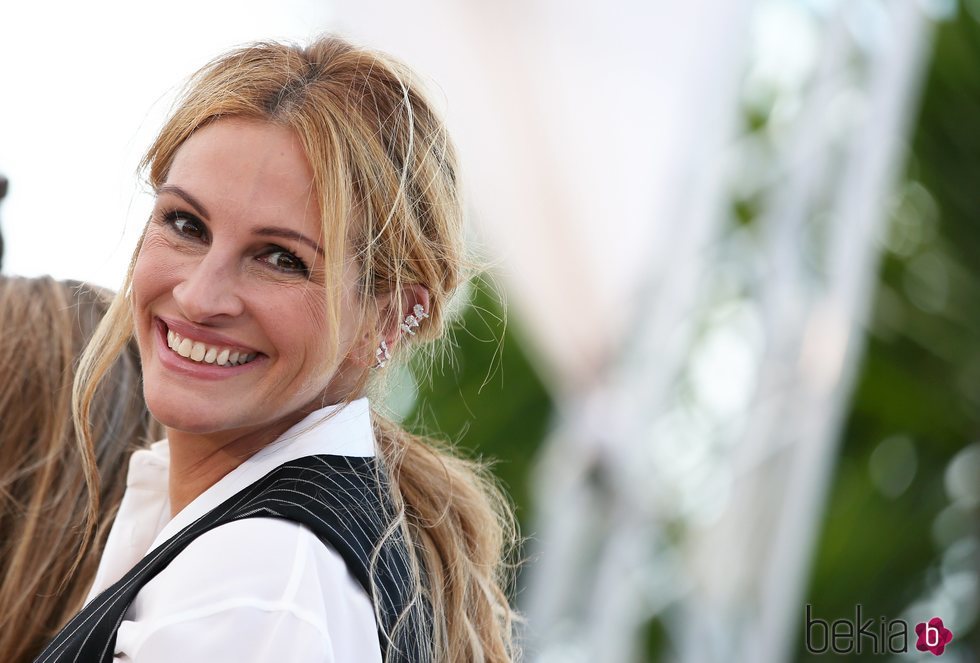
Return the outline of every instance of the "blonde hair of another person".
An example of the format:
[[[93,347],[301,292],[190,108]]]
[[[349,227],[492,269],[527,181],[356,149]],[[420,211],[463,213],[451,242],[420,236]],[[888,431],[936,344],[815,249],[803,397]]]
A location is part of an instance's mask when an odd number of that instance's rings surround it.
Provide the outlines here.
[[[0,495],[0,659],[6,661],[31,660],[81,606],[95,573],[107,534],[123,491],[129,450],[163,432],[153,421],[144,404],[140,388],[140,368],[135,345],[126,345],[106,367],[103,391],[89,406],[90,468],[83,461],[72,420],[71,397],[75,362],[108,308],[111,294],[77,282],[62,282],[49,278],[0,277]],[[90,503],[85,472],[97,472],[101,477],[100,500],[104,510],[96,514],[85,514]],[[87,515],[95,520],[94,534],[82,535]]]
[[[178,149],[196,130],[224,117],[260,120],[291,128],[298,136],[310,164],[322,226],[321,245],[326,255],[327,349],[336,355],[339,345],[339,298],[332,289],[341,285],[346,251],[355,256],[359,275],[359,323],[379,334],[406,319],[404,297],[393,296],[394,309],[387,317],[379,313],[376,296],[401,294],[405,286],[422,285],[429,291],[429,317],[411,336],[403,334],[391,361],[407,360],[413,349],[444,336],[448,300],[476,264],[465,256],[457,157],[445,127],[410,70],[390,57],[328,35],[306,47],[270,42],[256,43],[217,58],[193,75],[172,113],[142,162],[154,191],[164,183]],[[506,594],[514,570],[507,557],[516,545],[516,529],[509,503],[482,464],[453,455],[442,443],[404,431],[397,423],[372,412],[380,460],[386,471],[396,512],[394,527],[407,538],[413,559],[416,601],[429,601],[434,616],[432,644],[433,661],[511,661],[516,656],[513,634],[515,616]],[[98,388],[117,353],[131,341],[133,325],[129,292],[138,246],[126,280],[82,360],[75,386],[75,416],[89,449],[84,461],[90,490],[90,529],[95,527],[98,499],[94,434],[86,429]],[[343,403],[380,389],[384,371],[364,370]],[[395,643],[417,634],[399,633],[398,627],[387,636]]]

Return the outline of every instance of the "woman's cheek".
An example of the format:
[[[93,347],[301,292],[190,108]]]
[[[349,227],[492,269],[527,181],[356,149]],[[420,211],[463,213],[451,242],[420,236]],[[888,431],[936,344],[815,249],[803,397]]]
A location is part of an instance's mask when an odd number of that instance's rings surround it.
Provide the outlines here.
[[[135,298],[138,290],[145,295],[152,292],[163,291],[172,287],[180,272],[181,257],[167,241],[157,234],[147,237],[142,246],[135,265],[133,284]]]

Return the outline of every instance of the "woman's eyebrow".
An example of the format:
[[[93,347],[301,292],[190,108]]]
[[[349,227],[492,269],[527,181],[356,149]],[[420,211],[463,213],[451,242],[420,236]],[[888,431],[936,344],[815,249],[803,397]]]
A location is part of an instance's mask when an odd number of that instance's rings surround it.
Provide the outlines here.
[[[178,186],[172,185],[163,185],[158,189],[157,194],[168,193],[175,195],[181,198],[191,206],[199,214],[206,219],[210,216],[203,204],[190,194]]]
[[[307,245],[317,252],[322,257],[324,257],[324,252],[320,245],[302,234],[291,229],[276,227],[261,227],[253,230],[254,234],[266,237],[277,237],[301,242]]]

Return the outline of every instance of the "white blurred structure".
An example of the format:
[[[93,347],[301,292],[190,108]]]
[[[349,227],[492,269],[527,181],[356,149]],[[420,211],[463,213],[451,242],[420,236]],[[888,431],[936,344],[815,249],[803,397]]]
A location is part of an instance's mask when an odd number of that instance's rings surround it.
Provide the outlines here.
[[[10,180],[10,192],[3,205],[2,228],[6,242],[3,272],[28,276],[50,274],[58,278],[80,279],[119,289],[138,237],[152,208],[152,198],[136,180],[139,159],[158,131],[180,86],[193,71],[223,51],[250,40],[279,38],[304,39],[325,29],[332,19],[332,3],[315,0],[208,0],[169,0],[165,3],[93,0],[84,4],[62,0],[4,3],[0,24],[0,169]]]
[[[540,367],[559,403],[560,416],[535,479],[538,512],[529,587],[524,591],[530,661],[639,661],[645,625],[655,616],[663,619],[668,661],[765,663],[789,660],[802,613],[802,594],[871,296],[886,200],[903,158],[902,147],[927,46],[928,20],[917,1],[806,2],[779,0],[613,2],[392,3],[376,0],[339,5],[344,27],[418,65],[444,88],[484,238],[498,257],[523,331],[539,352]],[[748,112],[768,114],[765,134],[743,132]],[[742,226],[732,219],[735,199],[754,207],[753,222]],[[424,39],[405,25],[427,26]]]

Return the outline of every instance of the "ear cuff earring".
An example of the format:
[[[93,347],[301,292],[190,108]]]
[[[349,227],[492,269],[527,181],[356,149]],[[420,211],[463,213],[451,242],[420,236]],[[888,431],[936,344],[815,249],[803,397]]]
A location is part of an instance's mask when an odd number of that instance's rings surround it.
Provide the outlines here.
[[[424,319],[429,317],[429,314],[425,312],[421,304],[416,304],[413,308],[413,314],[406,317],[404,322],[400,324],[400,329],[410,335],[415,335],[414,328],[417,328]]]
[[[376,358],[377,362],[374,368],[383,368],[387,360],[390,358],[386,342],[383,338],[380,343],[380,347],[376,349]]]
[[[415,335],[415,329],[418,328],[422,320],[430,317],[421,304],[416,304],[413,308],[413,314],[408,315],[400,325],[400,329],[410,335]],[[389,351],[386,341],[382,339],[379,346],[376,350],[376,364],[374,368],[378,369],[383,368],[385,364],[390,358]]]

